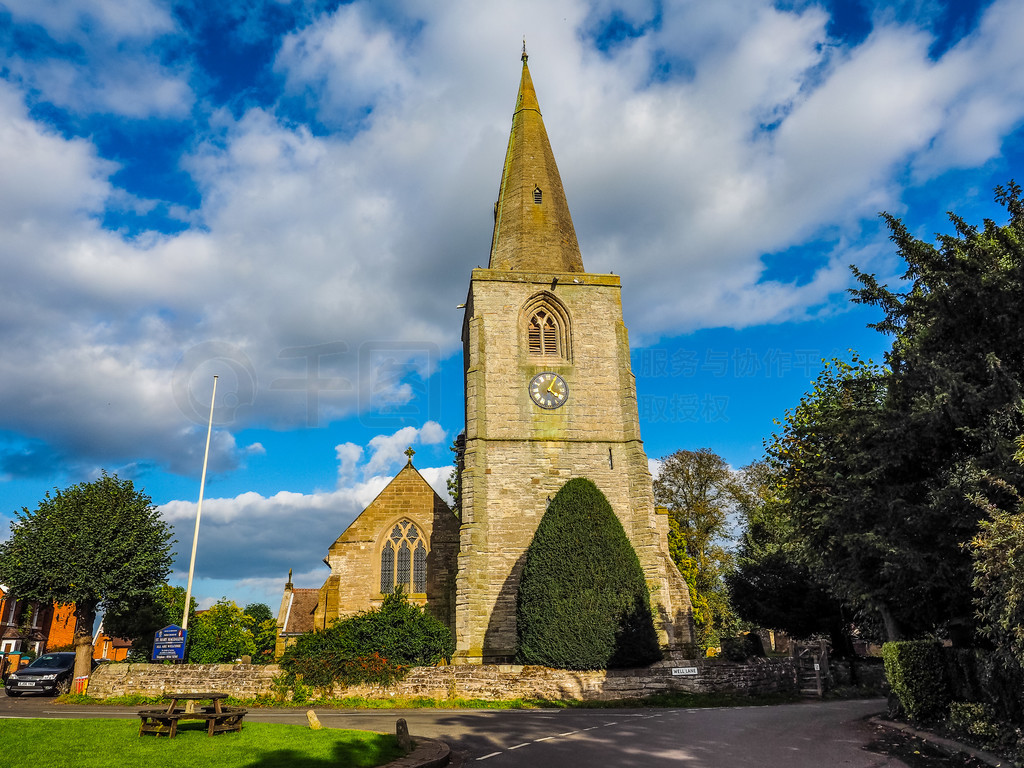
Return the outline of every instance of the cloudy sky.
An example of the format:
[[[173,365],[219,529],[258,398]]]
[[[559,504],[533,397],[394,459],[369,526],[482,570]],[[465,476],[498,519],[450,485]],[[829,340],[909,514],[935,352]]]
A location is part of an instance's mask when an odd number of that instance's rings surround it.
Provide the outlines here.
[[[425,476],[443,490],[452,440],[463,426],[460,331],[470,268],[487,264],[492,215],[526,39],[531,69],[588,270],[621,274],[646,447],[652,459],[682,448],[711,447],[737,467],[757,458],[774,419],[793,406],[826,359],[852,348],[878,359],[888,342],[865,327],[877,314],[847,302],[851,262],[892,282],[901,270],[876,214],[890,210],[924,239],[949,229],[944,212],[1003,220],[990,191],[1019,173],[1024,153],[1024,5],[1018,1],[727,0],[708,2],[570,0],[505,3],[300,0],[0,0],[0,531],[21,507],[33,508],[47,490],[94,478],[103,467],[141,485],[179,531],[175,583],[185,581],[214,375],[219,376],[195,590],[204,606],[220,597],[277,604],[289,567],[300,587],[322,584],[326,549],[399,467],[410,444]]]

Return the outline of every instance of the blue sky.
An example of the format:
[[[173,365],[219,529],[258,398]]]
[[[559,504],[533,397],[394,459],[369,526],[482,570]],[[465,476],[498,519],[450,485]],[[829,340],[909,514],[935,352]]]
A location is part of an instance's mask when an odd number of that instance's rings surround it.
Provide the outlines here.
[[[847,301],[851,262],[893,283],[901,271],[877,213],[891,211],[924,239],[950,229],[944,212],[1002,220],[991,187],[1017,176],[1024,156],[1024,7],[1018,2],[775,2],[551,2],[485,3],[94,0],[0,0],[0,527],[51,489],[95,477],[102,468],[136,480],[179,530],[175,582],[184,583],[213,376],[220,376],[195,587],[199,600],[277,601],[289,567],[300,587],[321,585],[327,547],[400,466],[411,443],[418,468],[440,489],[450,466],[449,444],[463,426],[460,331],[470,269],[487,263],[494,203],[518,82],[522,36],[588,271],[620,273],[646,448],[652,460],[681,448],[710,447],[737,467],[758,458],[774,419],[796,403],[826,359],[853,350],[878,359],[888,341],[864,326],[877,315]]]

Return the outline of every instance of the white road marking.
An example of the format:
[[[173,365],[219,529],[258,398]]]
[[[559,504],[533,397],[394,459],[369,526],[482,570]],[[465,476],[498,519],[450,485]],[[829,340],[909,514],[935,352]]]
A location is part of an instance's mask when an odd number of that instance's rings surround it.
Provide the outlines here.
[[[502,752],[498,751],[499,752],[494,752],[484,756],[477,758],[478,761],[485,760],[498,755],[502,754]]]

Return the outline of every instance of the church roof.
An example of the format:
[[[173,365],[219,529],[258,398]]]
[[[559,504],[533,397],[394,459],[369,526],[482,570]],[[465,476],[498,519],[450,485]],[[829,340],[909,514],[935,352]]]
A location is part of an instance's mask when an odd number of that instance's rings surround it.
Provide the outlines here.
[[[313,613],[318,604],[319,589],[294,588],[292,592],[286,615],[281,635],[297,635],[314,630],[314,618]]]
[[[522,77],[495,210],[495,221],[489,265],[491,269],[560,273],[584,271],[581,254],[559,174],[541,114],[536,94],[529,71],[524,47]]]

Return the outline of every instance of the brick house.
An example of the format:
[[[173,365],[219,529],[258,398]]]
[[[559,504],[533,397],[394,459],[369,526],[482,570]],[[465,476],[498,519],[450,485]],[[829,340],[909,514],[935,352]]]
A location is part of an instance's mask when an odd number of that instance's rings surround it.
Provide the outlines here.
[[[17,600],[10,596],[6,587],[0,584],[0,653],[30,652],[40,654],[50,649],[68,646],[73,644],[75,625],[74,605],[41,605],[37,603]]]

